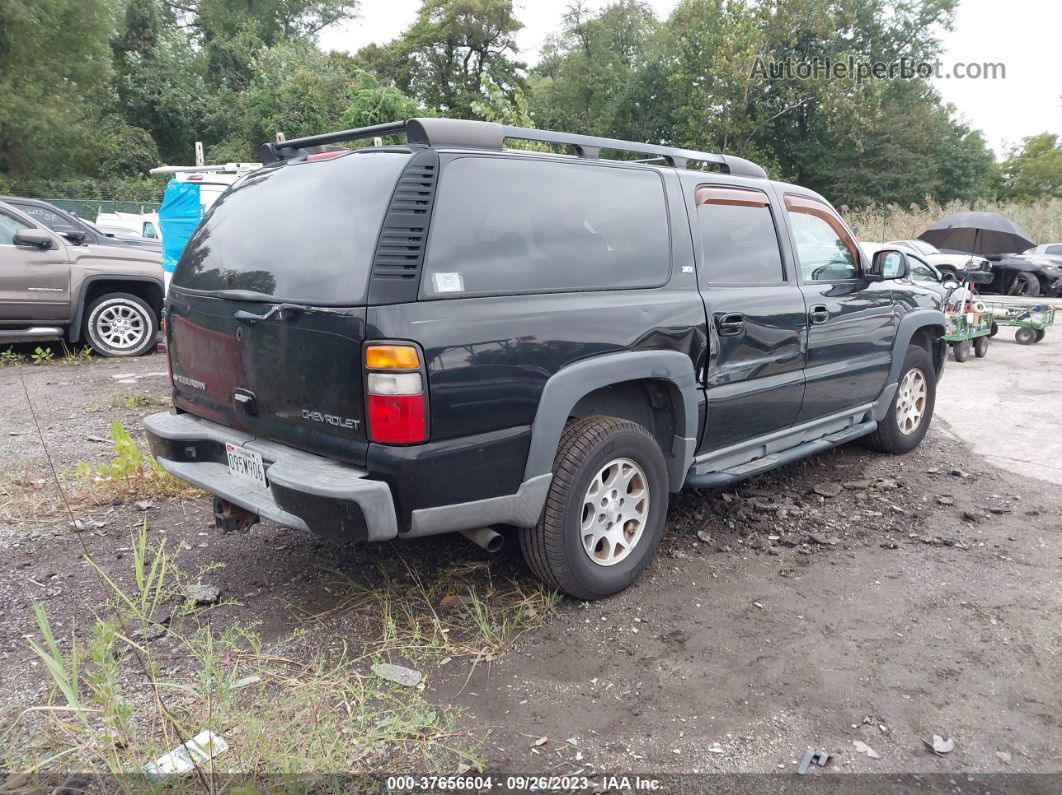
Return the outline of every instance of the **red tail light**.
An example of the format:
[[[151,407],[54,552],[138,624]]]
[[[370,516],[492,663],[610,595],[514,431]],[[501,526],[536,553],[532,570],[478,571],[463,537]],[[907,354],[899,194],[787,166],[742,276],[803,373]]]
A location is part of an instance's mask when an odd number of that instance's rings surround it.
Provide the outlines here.
[[[162,333],[158,352],[164,354],[166,361],[168,374],[171,387],[175,386],[171,356],[168,341],[168,316],[166,310],[161,313],[160,328]]]
[[[423,395],[407,396],[390,396],[368,395],[367,406],[370,437],[372,441],[391,444],[408,444],[426,441],[426,426],[425,417],[426,403]]]
[[[370,345],[365,348],[366,380],[366,409],[370,441],[388,444],[411,444],[427,441],[427,405],[423,378],[420,368],[419,352],[415,347],[406,345]]]

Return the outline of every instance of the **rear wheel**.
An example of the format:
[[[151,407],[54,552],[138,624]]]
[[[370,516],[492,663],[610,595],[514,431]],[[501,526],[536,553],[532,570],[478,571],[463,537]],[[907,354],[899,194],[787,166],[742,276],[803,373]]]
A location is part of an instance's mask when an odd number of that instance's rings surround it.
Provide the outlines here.
[[[975,339],[974,342],[974,352],[977,358],[983,358],[987,355],[989,346],[989,336],[983,336]]]
[[[898,387],[890,408],[874,432],[865,438],[866,445],[876,451],[897,454],[907,453],[919,445],[927,432],[932,418],[935,402],[936,378],[932,360],[928,352],[920,346],[913,345],[908,348],[901,371]]]
[[[1037,330],[1023,327],[1017,330],[1015,334],[1015,339],[1019,344],[1026,345],[1032,344],[1038,341],[1037,336]]]
[[[85,336],[94,350],[103,357],[131,357],[147,353],[154,345],[158,328],[157,315],[146,302],[134,295],[123,293],[111,293],[96,299],[89,307],[85,322]]]
[[[1039,295],[1040,289],[1040,284],[1035,274],[1028,272],[1019,272],[1010,286],[1009,294],[1013,295],[1034,297]]]
[[[998,335],[999,327],[997,323],[993,322],[991,328],[989,335],[991,337]]]
[[[564,431],[554,463],[554,475],[542,517],[535,527],[520,530],[520,547],[529,566],[538,578],[576,598],[594,600],[612,595],[631,585],[648,565],[662,537],[668,502],[668,483],[664,455],[656,441],[644,427],[633,422],[611,417],[592,417],[574,421]]]
[[[952,351],[955,361],[961,363],[967,361],[970,357],[972,346],[971,340],[967,339],[952,344]]]

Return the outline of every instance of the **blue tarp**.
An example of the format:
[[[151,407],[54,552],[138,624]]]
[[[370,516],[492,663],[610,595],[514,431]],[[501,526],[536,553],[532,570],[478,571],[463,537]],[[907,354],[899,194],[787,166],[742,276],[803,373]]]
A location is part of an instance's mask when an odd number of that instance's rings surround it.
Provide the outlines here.
[[[180,255],[203,215],[203,206],[200,199],[200,185],[196,183],[179,182],[171,178],[166,188],[159,214],[163,240],[162,249],[164,271],[172,274]]]

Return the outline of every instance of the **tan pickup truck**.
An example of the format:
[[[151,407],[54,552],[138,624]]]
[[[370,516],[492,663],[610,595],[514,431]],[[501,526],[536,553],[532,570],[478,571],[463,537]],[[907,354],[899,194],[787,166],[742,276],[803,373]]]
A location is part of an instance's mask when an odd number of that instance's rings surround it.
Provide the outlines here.
[[[154,349],[164,294],[160,252],[126,246],[98,244],[78,235],[61,235],[8,204],[0,202],[0,344],[60,338],[72,343],[87,342],[98,354],[109,357],[137,356]]]

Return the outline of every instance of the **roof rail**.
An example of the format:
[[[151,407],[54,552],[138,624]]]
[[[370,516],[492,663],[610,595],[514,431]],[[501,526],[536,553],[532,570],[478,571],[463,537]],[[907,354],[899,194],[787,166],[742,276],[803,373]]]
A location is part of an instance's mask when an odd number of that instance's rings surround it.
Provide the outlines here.
[[[690,160],[717,165],[724,173],[757,178],[767,178],[766,173],[759,165],[739,157],[617,139],[511,126],[492,122],[439,118],[417,118],[408,120],[267,143],[261,147],[260,156],[263,164],[305,155],[307,149],[347,141],[384,136],[405,134],[409,143],[435,147],[446,146],[502,150],[506,139],[517,139],[570,147],[578,157],[597,159],[603,149],[646,155],[663,159],[672,167],[685,168]]]

